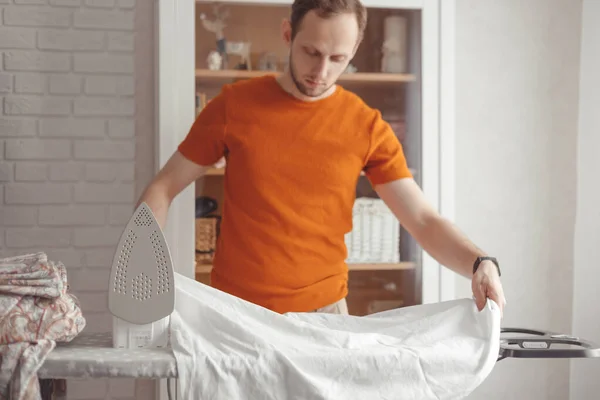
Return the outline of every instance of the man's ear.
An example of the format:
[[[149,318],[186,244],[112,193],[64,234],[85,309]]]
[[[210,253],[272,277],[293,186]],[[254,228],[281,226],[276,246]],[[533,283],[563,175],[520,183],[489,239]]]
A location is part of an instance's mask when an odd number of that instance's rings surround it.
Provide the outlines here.
[[[289,47],[291,46],[292,38],[292,33],[291,24],[290,20],[286,18],[287,19],[283,19],[281,26],[282,37],[284,41],[285,44]]]

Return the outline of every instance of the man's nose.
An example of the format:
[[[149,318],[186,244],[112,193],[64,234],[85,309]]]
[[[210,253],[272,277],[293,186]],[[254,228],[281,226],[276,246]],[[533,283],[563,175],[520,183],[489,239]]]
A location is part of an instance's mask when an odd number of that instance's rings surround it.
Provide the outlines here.
[[[316,76],[320,79],[324,79],[326,76],[326,72],[328,67],[328,63],[327,59],[324,57],[320,59],[318,63],[315,67],[315,71],[314,72]]]

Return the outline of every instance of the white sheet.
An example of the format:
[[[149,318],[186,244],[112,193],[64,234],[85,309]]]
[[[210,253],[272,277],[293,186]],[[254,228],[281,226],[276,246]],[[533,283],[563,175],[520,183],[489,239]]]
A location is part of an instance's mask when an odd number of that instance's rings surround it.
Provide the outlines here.
[[[181,399],[271,400],[300,399],[362,400],[393,399],[459,399],[471,393],[491,372],[498,356],[500,337],[500,311],[492,301],[479,313],[472,298],[398,309],[363,317],[309,313],[278,314],[175,273],[176,305],[172,320],[172,344],[177,363]]]

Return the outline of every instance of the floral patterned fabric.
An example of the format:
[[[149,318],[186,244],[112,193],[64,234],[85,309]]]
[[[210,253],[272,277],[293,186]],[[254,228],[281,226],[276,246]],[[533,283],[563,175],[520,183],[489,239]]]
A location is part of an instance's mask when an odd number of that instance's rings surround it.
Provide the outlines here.
[[[32,400],[40,398],[37,371],[47,356],[55,347],[57,342],[69,342],[79,334],[85,326],[86,322],[82,314],[78,299],[68,291],[66,267],[60,262],[49,261],[45,253],[40,252],[1,259],[0,260],[0,400]]]

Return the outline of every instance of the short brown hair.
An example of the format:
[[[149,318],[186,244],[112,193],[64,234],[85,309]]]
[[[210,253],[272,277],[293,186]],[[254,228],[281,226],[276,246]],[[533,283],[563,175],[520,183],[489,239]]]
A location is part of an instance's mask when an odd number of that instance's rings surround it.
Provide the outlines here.
[[[352,13],[356,15],[359,31],[359,42],[361,41],[367,24],[367,11],[360,0],[294,0],[291,9],[291,20],[292,40],[297,33],[303,18],[309,11],[314,10],[318,16],[324,18],[345,13]]]

